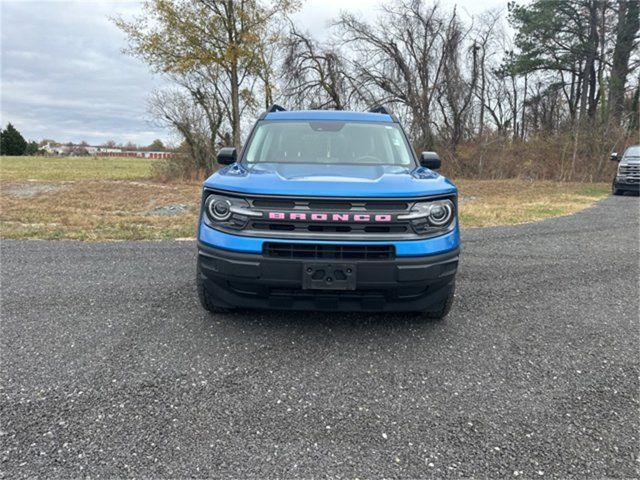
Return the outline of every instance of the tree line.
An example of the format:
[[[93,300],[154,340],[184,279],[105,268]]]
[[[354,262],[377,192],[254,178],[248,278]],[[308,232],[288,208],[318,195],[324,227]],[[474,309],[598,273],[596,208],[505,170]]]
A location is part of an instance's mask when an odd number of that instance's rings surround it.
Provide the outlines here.
[[[88,148],[90,146],[85,140],[78,143],[68,142],[64,143],[58,142],[52,139],[43,139],[39,142],[32,140],[27,142],[20,132],[9,122],[4,130],[0,128],[0,155],[15,156],[31,156],[46,153],[42,148],[46,146],[53,147],[65,147],[66,154],[70,155],[79,156],[89,155]],[[161,152],[168,151],[174,151],[173,147],[168,147],[163,143],[161,139],[156,139],[146,146],[138,145],[130,141],[123,144],[120,144],[113,140],[109,140],[97,146],[108,148],[119,149],[124,152],[143,151]]]
[[[494,10],[469,18],[454,8],[423,0],[390,0],[380,6],[374,19],[366,20],[346,11],[333,21],[327,38],[316,39],[291,19],[300,4],[292,0],[145,0],[141,17],[114,20],[128,37],[127,52],[144,60],[153,70],[170,78],[173,86],[151,93],[148,110],[160,125],[173,128],[183,138],[183,169],[212,172],[216,149],[225,144],[239,148],[257,113],[275,102],[288,108],[366,110],[376,105],[387,105],[401,118],[417,149],[440,150],[451,174],[483,178],[519,176],[565,180],[598,180],[608,175],[606,153],[638,140],[638,108],[640,89],[638,43],[640,4],[639,0],[535,0],[523,3],[509,2],[507,12]]]
[[[4,130],[0,128],[0,155],[35,155],[39,148],[38,142],[32,141],[27,142],[19,131],[9,122]]]

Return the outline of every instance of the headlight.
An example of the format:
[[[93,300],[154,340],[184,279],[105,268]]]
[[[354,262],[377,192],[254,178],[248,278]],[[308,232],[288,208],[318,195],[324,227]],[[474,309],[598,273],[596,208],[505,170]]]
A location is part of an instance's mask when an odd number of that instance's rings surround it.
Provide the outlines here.
[[[427,218],[430,224],[434,226],[440,227],[448,224],[452,220],[453,216],[453,204],[448,200],[442,202],[431,204],[430,207],[429,214]]]
[[[242,198],[228,197],[216,194],[210,194],[205,198],[204,205],[205,221],[209,226],[227,228],[238,230],[245,228],[248,222],[250,217],[258,217],[262,216],[262,212],[256,212],[249,209],[249,203]]]
[[[455,208],[453,202],[447,199],[427,202],[419,202],[415,204],[409,213],[397,216],[399,220],[410,220],[414,229],[418,233],[427,233],[442,230],[448,228],[453,222],[455,218]]]
[[[228,220],[231,216],[231,203],[228,199],[212,196],[208,199],[207,206],[207,212],[212,219],[220,222]]]

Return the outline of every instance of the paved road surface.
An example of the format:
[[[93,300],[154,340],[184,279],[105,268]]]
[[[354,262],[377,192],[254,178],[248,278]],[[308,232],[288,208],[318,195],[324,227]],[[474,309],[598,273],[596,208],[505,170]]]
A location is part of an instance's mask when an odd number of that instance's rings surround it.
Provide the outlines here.
[[[627,478],[639,475],[639,203],[636,197],[615,197],[574,216],[523,226],[465,231],[456,305],[445,323],[430,323],[398,315],[247,312],[211,317],[200,308],[194,290],[195,245],[190,242],[133,242],[96,244],[69,242],[2,242],[2,297],[0,421],[0,470],[5,478],[30,477],[297,477],[421,477],[425,476]]]

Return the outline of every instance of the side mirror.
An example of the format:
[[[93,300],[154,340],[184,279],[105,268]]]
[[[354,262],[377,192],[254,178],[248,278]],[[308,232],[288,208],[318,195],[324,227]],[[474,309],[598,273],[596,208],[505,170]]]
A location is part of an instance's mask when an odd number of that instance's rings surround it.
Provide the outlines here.
[[[220,149],[217,155],[217,162],[222,165],[229,165],[235,163],[237,159],[236,149],[232,147],[225,147]]]
[[[420,162],[421,166],[428,168],[432,170],[438,170],[441,166],[441,160],[439,156],[436,152],[426,151],[428,152],[422,152],[420,158]]]
[[[619,161],[618,154],[615,152],[611,154],[610,159],[612,161]]]

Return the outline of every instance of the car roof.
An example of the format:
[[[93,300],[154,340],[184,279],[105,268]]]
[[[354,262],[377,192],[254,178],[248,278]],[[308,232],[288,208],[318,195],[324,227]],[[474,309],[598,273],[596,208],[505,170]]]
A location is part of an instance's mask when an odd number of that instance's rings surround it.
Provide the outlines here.
[[[302,110],[300,111],[286,111],[268,112],[260,119],[269,120],[307,120],[351,121],[374,122],[392,122],[396,121],[392,116],[388,114],[364,112],[343,111],[335,110]]]

